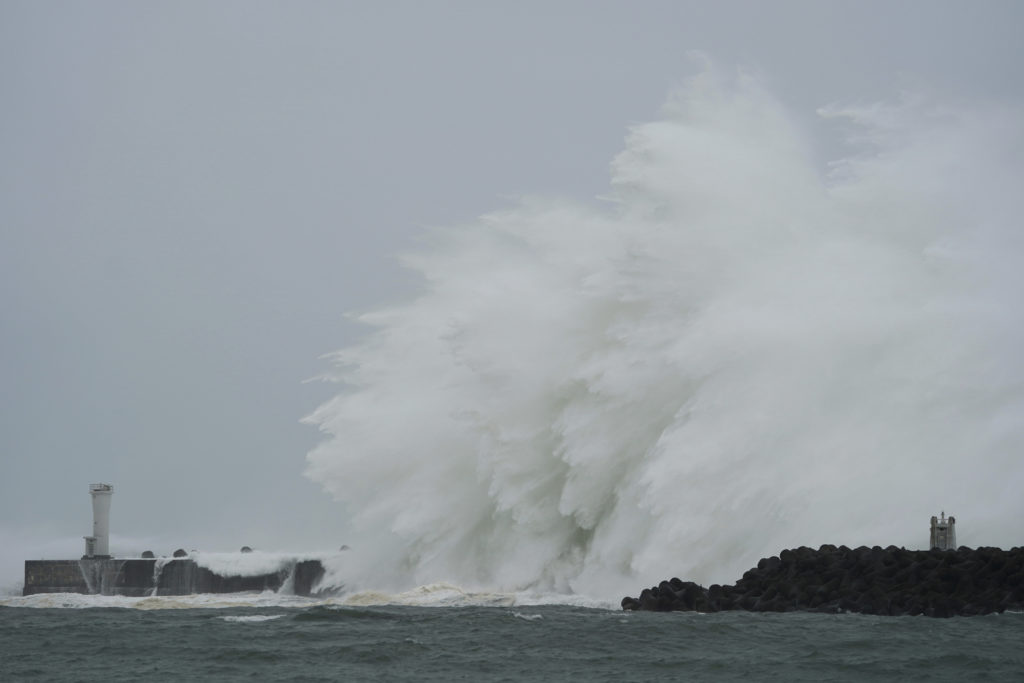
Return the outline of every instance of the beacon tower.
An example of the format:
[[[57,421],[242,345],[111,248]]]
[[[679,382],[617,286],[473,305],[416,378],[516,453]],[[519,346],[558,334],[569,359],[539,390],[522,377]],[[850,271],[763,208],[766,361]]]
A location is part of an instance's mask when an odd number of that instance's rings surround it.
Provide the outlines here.
[[[90,485],[89,490],[92,498],[93,516],[93,534],[85,537],[85,558],[109,558],[109,514],[111,498],[114,489],[110,484],[99,483]]]
[[[956,550],[957,546],[955,536],[955,518],[952,516],[946,517],[943,510],[940,518],[933,516],[931,517],[930,540],[930,549],[952,550]]]

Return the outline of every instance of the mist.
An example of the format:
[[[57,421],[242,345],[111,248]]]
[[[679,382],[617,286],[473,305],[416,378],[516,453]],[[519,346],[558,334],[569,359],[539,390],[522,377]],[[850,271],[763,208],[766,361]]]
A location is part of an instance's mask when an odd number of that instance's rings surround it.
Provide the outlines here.
[[[332,437],[310,454],[308,475],[349,506],[368,573],[349,577],[356,585],[385,580],[418,584],[447,580],[508,590],[545,590],[605,595],[674,574],[707,583],[731,581],[762,557],[799,545],[839,544],[923,547],[928,517],[944,508],[966,521],[960,537],[964,545],[1014,545],[1024,482],[1024,389],[1021,256],[1021,130],[1019,109],[953,106],[907,95],[899,102],[823,108],[848,152],[821,171],[805,130],[756,77],[708,65],[673,94],[657,121],[632,126],[602,202],[587,204],[533,198],[465,225],[433,232],[428,244],[403,259],[425,283],[416,298],[359,317],[371,329],[365,340],[333,355],[343,390],[310,418]]]

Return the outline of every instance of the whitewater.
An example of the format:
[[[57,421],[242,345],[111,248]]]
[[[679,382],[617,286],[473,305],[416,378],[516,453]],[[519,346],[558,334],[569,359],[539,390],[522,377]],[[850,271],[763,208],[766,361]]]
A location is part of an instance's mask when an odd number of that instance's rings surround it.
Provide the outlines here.
[[[1024,512],[1024,413],[1021,116],[1014,106],[939,102],[908,93],[895,102],[825,106],[818,112],[847,153],[822,165],[820,141],[756,77],[707,69],[674,91],[657,120],[630,128],[623,151],[612,161],[610,189],[593,204],[531,197],[467,224],[433,231],[401,261],[423,279],[416,297],[355,316],[369,328],[364,340],[330,356],[341,392],[308,417],[326,437],[308,456],[307,474],[343,503],[355,529],[354,551],[335,580],[355,590],[400,590],[441,582],[490,591],[545,591],[616,598],[673,575],[700,582],[732,582],[761,557],[804,544],[925,546],[928,518],[942,509],[957,516],[959,541],[966,546],[1019,546],[1019,520]]]

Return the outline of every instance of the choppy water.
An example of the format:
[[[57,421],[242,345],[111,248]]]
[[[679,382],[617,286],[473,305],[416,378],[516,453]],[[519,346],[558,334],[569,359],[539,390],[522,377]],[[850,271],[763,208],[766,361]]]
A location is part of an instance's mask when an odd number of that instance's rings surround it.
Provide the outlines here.
[[[1024,614],[949,619],[896,618],[850,615],[719,613],[635,613],[557,605],[437,607],[410,606],[280,605],[145,610],[156,603],[138,601],[135,606],[71,609],[0,606],[0,681],[79,681],[194,680],[329,681],[346,680],[419,681],[646,681],[771,679],[784,680],[1019,680],[1024,673]]]

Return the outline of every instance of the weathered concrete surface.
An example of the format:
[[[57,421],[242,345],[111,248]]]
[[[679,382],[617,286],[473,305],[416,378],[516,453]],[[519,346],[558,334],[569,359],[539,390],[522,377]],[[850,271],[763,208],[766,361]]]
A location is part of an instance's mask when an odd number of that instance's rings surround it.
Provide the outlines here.
[[[24,595],[40,593],[56,593],[60,592],[77,593],[90,593],[78,560],[31,560],[25,562]]]
[[[307,560],[295,563],[292,567],[271,573],[247,576],[221,576],[197,565],[194,560],[186,558],[133,558],[127,559],[34,560],[26,561],[23,595],[64,592],[139,597],[154,595],[184,595],[200,593],[227,593],[251,591],[279,590],[288,582],[290,591],[297,595],[311,595],[316,584],[325,572],[319,560]]]
[[[89,594],[143,596],[151,594],[153,560],[96,559],[78,560],[42,560],[26,561],[23,594],[67,592]]]

